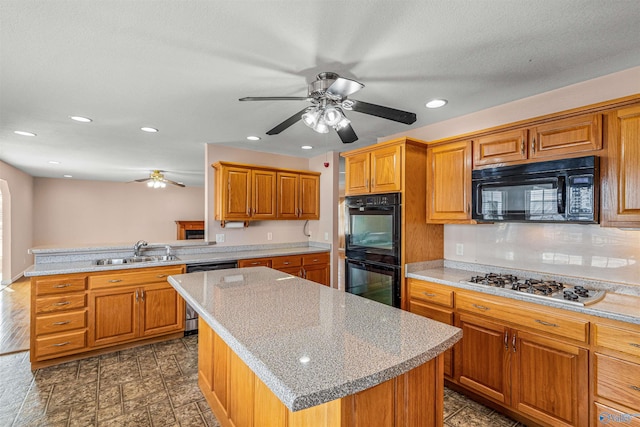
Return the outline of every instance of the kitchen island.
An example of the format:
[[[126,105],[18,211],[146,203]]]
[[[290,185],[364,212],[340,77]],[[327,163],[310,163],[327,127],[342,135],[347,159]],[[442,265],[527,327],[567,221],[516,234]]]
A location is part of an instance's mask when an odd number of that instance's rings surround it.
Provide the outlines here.
[[[442,426],[443,394],[443,362],[441,354],[461,338],[461,330],[404,311],[267,268],[258,267],[203,272],[171,276],[169,281],[183,298],[200,313],[199,358],[199,386],[223,426],[390,426]]]

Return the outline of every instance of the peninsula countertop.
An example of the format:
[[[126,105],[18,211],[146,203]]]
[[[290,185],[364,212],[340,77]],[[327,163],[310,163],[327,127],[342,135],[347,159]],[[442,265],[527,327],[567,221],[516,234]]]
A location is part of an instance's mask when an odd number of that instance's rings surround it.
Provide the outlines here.
[[[201,317],[254,372],[290,410],[296,411],[334,400],[363,390],[400,375],[432,359],[450,347],[462,337],[462,330],[405,311],[264,267],[255,267],[202,272],[170,276],[169,281],[186,301],[199,313]]]

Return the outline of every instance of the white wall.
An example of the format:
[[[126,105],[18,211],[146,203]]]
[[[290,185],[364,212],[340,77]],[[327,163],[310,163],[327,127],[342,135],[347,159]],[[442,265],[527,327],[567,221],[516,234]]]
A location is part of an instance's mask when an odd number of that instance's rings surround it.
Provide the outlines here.
[[[20,277],[25,269],[33,263],[33,256],[27,253],[33,242],[33,232],[32,228],[34,209],[33,203],[34,181],[31,176],[5,163],[0,160],[0,180],[3,180],[3,245],[2,268],[2,284],[8,284]]]
[[[640,231],[634,231],[602,228],[597,225],[527,224],[507,224],[467,225],[445,225],[445,259],[462,261],[590,278],[601,280],[640,284]],[[440,139],[591,104],[640,93],[640,67],[630,69],[477,112],[410,131],[405,134],[426,141]],[[463,244],[463,256],[456,255],[456,244]],[[385,139],[392,139],[400,135],[393,135]]]
[[[152,242],[163,242],[176,240],[176,227],[175,220],[202,220],[204,216],[204,187],[176,187],[170,185],[163,189],[152,189],[143,184],[44,178],[35,178],[34,189],[34,237],[33,246],[51,245],[58,246],[68,246],[72,245],[133,242],[142,239]]]

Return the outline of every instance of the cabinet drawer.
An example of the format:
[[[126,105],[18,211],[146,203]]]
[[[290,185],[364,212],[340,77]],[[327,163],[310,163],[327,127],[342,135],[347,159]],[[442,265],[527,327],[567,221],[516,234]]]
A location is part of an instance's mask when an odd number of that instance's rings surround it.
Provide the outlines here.
[[[266,267],[271,267],[272,265],[272,260],[267,258],[263,258],[265,259],[251,259],[239,260],[238,263],[238,268],[253,267],[263,266]]]
[[[461,310],[490,317],[499,320],[514,323],[520,328],[527,328],[587,343],[589,322],[583,319],[565,316],[548,310],[542,310],[535,305],[524,302],[496,297],[496,300],[460,293],[456,294],[456,307]]]
[[[453,307],[454,291],[428,282],[409,279],[409,295],[411,300],[419,300],[448,307]]]
[[[67,310],[78,309],[86,307],[86,294],[83,293],[77,294],[61,296],[47,297],[36,298],[36,313],[46,313]]]
[[[640,332],[617,328],[609,325],[596,324],[593,326],[594,330],[594,344],[598,346],[605,347],[609,349],[622,352],[633,356],[640,357]]]
[[[277,269],[293,267],[298,267],[302,265],[302,258],[299,254],[294,256],[278,257],[272,259],[272,268]]]
[[[90,289],[111,288],[115,286],[140,285],[146,283],[165,282],[169,275],[182,274],[183,270],[183,266],[174,266],[170,267],[134,270],[122,270],[105,274],[90,276],[88,279]]]
[[[455,324],[454,323],[454,316],[453,311],[432,307],[427,306],[418,302],[410,301],[409,306],[409,311],[416,314],[420,315],[439,322],[451,325]]]
[[[35,279],[35,288],[36,296],[82,291],[86,289],[86,277],[69,277],[61,276],[59,277],[52,277],[37,279]]]
[[[35,332],[37,336],[62,332],[75,329],[86,328],[86,310],[83,311],[69,312],[45,315],[40,315],[36,317],[35,328]]]
[[[594,390],[596,395],[619,403],[632,409],[636,412],[640,411],[640,365],[600,354],[595,352],[596,377]]]
[[[593,413],[592,417],[594,426],[598,427],[602,426],[617,427],[640,427],[640,414],[632,414],[615,409],[601,404],[597,402],[594,402]]]
[[[40,360],[54,356],[58,354],[66,353],[84,348],[86,345],[86,331],[84,330],[61,334],[57,334],[54,336],[49,336],[42,338],[36,338],[36,358]]]
[[[324,264],[329,264],[330,260],[329,253],[318,253],[316,254],[311,254],[303,255],[302,258],[303,265],[307,266],[311,265]]]

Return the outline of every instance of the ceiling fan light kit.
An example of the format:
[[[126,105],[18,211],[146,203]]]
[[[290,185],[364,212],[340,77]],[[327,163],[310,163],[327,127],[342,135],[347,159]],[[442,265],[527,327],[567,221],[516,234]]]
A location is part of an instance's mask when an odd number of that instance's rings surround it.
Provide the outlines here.
[[[147,186],[154,189],[161,188],[165,188],[169,184],[181,187],[185,187],[185,185],[181,183],[170,180],[164,177],[164,174],[159,170],[153,170],[150,174],[148,178],[144,178],[135,180],[132,182],[147,182]]]
[[[317,75],[316,80],[308,84],[308,97],[247,97],[238,99],[242,101],[307,101],[314,104],[298,112],[267,132],[267,135],[274,135],[278,134],[302,119],[304,124],[319,133],[328,133],[330,128],[335,129],[343,143],[351,143],[359,140],[351,125],[351,121],[346,117],[343,110],[354,111],[375,116],[402,123],[411,124],[417,120],[415,113],[408,112],[365,102],[349,99],[347,97],[363,88],[364,84],[353,80],[344,78],[333,72],[324,72]]]

